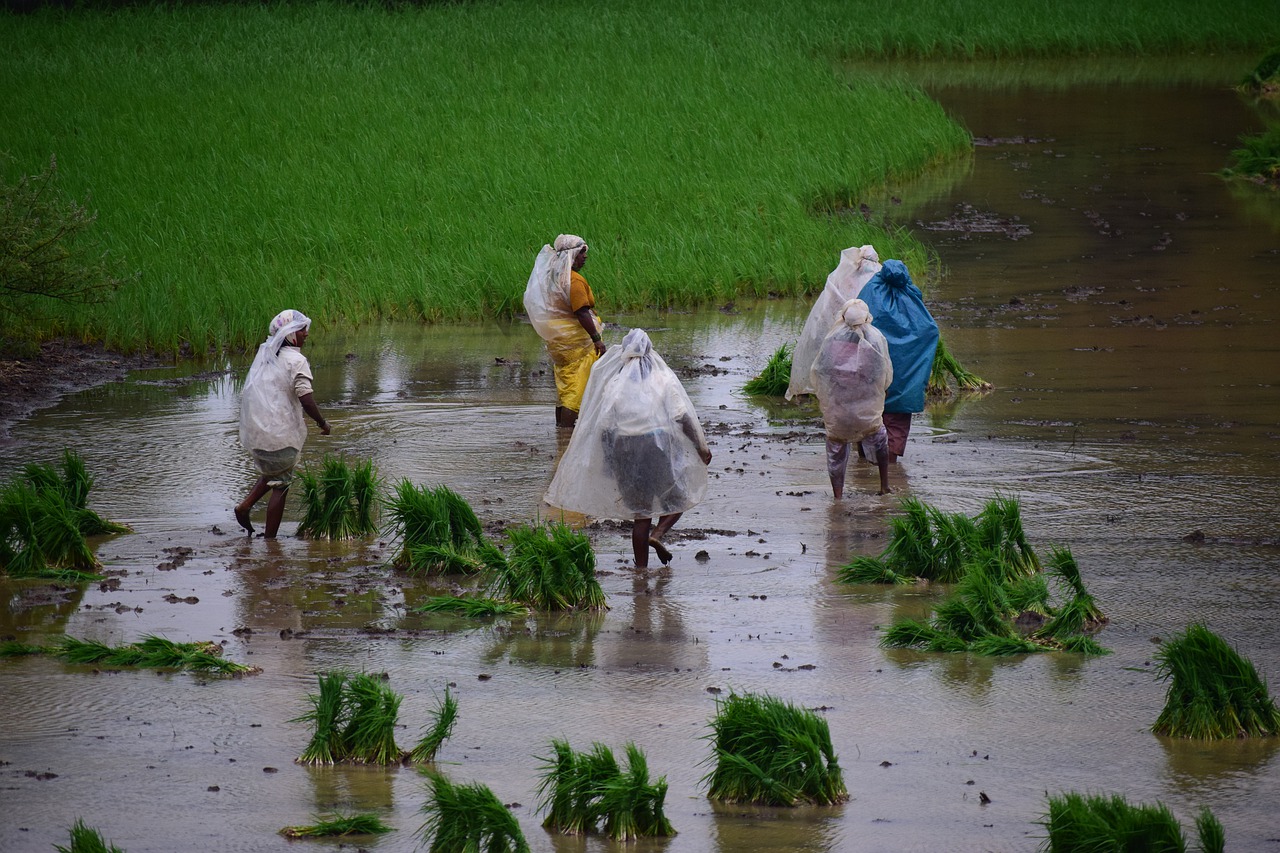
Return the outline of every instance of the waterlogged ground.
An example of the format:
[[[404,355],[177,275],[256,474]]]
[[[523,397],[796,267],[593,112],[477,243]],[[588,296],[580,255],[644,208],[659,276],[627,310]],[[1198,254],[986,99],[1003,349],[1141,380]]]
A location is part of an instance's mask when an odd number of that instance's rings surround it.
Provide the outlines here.
[[[602,615],[471,622],[412,613],[424,596],[454,589],[448,581],[407,578],[383,566],[395,547],[383,537],[349,545],[238,536],[230,510],[254,478],[235,438],[236,397],[245,362],[133,372],[126,381],[78,394],[16,426],[0,453],[0,475],[76,447],[97,477],[93,506],[138,531],[99,544],[110,580],[81,587],[5,582],[0,635],[45,642],[63,634],[121,644],[148,634],[223,643],[226,655],[263,671],[241,679],[71,668],[50,657],[0,660],[0,850],[49,851],[79,817],[129,852],[286,850],[278,829],[326,812],[376,811],[398,832],[345,847],[404,852],[417,847],[425,785],[414,768],[311,768],[294,764],[310,733],[298,722],[317,672],[340,668],[384,673],[402,695],[400,744],[411,747],[447,685],[459,700],[460,720],[437,765],[457,781],[482,781],[511,806],[535,851],[606,850],[613,844],[547,835],[537,810],[541,760],[556,736],[578,748],[635,741],[670,784],[666,811],[680,835],[630,849],[682,851],[1033,851],[1048,793],[1086,790],[1166,803],[1186,825],[1206,805],[1224,822],[1230,850],[1279,850],[1280,740],[1202,744],[1159,739],[1148,732],[1164,701],[1151,661],[1160,641],[1199,619],[1240,647],[1274,683],[1280,679],[1280,522],[1276,368],[1280,226],[1274,200],[1229,190],[1210,174],[1256,117],[1227,90],[1184,86],[991,95],[938,92],[982,140],[972,172],[901,206],[900,220],[934,239],[950,272],[929,297],[954,352],[997,387],[987,396],[930,407],[891,486],[949,511],[975,512],[996,493],[1018,496],[1033,544],[1070,546],[1111,623],[1099,638],[1114,654],[1096,660],[1056,654],[1000,660],[879,649],[880,630],[899,616],[926,614],[938,590],[838,587],[833,572],[853,554],[879,554],[897,497],[876,498],[873,469],[857,467],[840,505],[827,495],[820,432],[809,410],[757,404],[735,393],[777,346],[797,335],[808,305],[776,302],[682,315],[605,317],[623,327],[643,326],[685,381],[715,452],[708,498],[678,526],[670,569],[631,570],[625,530],[590,528],[610,609]],[[387,482],[445,483],[471,500],[492,531],[550,513],[540,502],[563,444],[552,425],[552,384],[540,345],[528,326],[317,328],[307,345],[333,436],[311,435],[308,459],[331,451],[374,460]],[[711,804],[702,785],[715,700],[733,691],[770,692],[827,718],[853,800],[838,808],[781,810]],[[283,532],[297,525],[295,494]],[[594,282],[607,312],[608,282]]]

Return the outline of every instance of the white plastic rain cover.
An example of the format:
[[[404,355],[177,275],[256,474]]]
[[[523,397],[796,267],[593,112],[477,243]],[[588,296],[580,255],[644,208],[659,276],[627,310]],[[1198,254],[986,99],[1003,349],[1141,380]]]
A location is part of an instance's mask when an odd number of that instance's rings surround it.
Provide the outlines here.
[[[886,390],[891,382],[893,373],[886,338],[868,322],[852,327],[838,319],[819,347],[811,372],[811,384],[818,399],[828,436],[839,441],[857,441],[876,431],[881,425]]]
[[[870,245],[842,250],[838,266],[829,274],[823,291],[809,313],[792,355],[792,369],[785,397],[788,401],[798,394],[813,394],[815,390],[810,381],[810,372],[821,343],[839,317],[841,308],[848,300],[857,298],[862,288],[881,268],[876,250]]]

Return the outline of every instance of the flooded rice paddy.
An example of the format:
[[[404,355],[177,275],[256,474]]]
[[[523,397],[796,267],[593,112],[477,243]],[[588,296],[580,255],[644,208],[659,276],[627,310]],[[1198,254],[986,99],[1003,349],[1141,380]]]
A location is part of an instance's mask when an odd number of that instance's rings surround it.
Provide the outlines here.
[[[456,781],[481,781],[512,807],[535,851],[607,850],[615,844],[547,835],[536,807],[541,761],[557,736],[578,748],[635,741],[670,784],[666,810],[680,835],[630,849],[682,851],[1033,851],[1048,792],[1102,792],[1167,804],[1187,827],[1205,805],[1223,821],[1229,850],[1280,850],[1278,740],[1207,743],[1164,740],[1148,733],[1164,701],[1151,661],[1161,639],[1203,620],[1280,685],[1280,510],[1280,403],[1275,382],[1280,311],[1280,220],[1275,203],[1214,178],[1240,133],[1257,131],[1255,115],[1224,87],[1082,87],[1061,92],[935,93],[980,138],[971,172],[905,200],[893,215],[937,245],[948,272],[928,295],[952,351],[996,388],[985,396],[936,404],[916,422],[906,458],[890,475],[893,488],[950,511],[976,512],[996,492],[1018,497],[1033,545],[1069,545],[1110,624],[1098,639],[1114,653],[1094,660],[1059,653],[1002,660],[880,649],[880,630],[901,615],[924,615],[940,591],[838,586],[833,572],[854,554],[879,554],[897,497],[876,497],[874,468],[857,466],[841,503],[831,501],[814,411],[750,401],[736,392],[779,344],[797,337],[808,304],[776,301],[680,314],[614,316],[608,310],[608,282],[593,280],[609,322],[644,327],[685,382],[714,450],[708,498],[677,526],[670,569],[629,569],[629,539],[616,525],[590,529],[610,610],[603,615],[469,621],[410,612],[425,595],[453,591],[450,580],[408,578],[383,567],[394,543],[245,539],[230,512],[255,477],[236,439],[237,391],[248,361],[135,372],[124,382],[81,392],[15,426],[0,453],[0,475],[75,447],[98,478],[91,505],[137,531],[99,544],[109,581],[82,586],[1,582],[0,635],[37,643],[64,634],[118,644],[149,634],[224,644],[227,657],[263,669],[241,679],[69,667],[50,657],[0,660],[0,850],[49,851],[78,817],[129,852],[286,850],[278,830],[324,812],[375,811],[399,831],[345,848],[412,851],[426,787],[414,768],[299,767],[310,730],[296,722],[321,670],[383,671],[402,695],[400,745],[412,746],[447,685],[460,702],[460,719],[437,765]],[[468,498],[492,531],[552,513],[539,502],[565,442],[552,425],[553,385],[542,347],[527,325],[315,329],[307,347],[332,436],[311,435],[305,456],[371,457],[388,482],[444,483]],[[715,699],[732,691],[770,692],[828,719],[852,800],[839,808],[769,809],[709,803],[701,784]],[[299,495],[292,494],[282,534],[297,526]]]

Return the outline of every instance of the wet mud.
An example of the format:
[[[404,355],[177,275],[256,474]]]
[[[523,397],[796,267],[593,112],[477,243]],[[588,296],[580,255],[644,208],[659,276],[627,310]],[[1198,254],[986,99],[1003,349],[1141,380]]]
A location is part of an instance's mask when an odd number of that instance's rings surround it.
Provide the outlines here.
[[[397,743],[410,745],[446,687],[459,699],[460,719],[437,764],[454,780],[485,782],[516,815],[534,851],[606,850],[607,843],[547,835],[537,809],[540,760],[557,736],[579,748],[635,742],[670,785],[666,811],[680,835],[636,850],[692,851],[1035,850],[1047,791],[1104,791],[1167,804],[1187,827],[1205,805],[1223,821],[1231,849],[1266,849],[1275,834],[1269,805],[1280,793],[1276,740],[1216,744],[1170,741],[1148,733],[1164,699],[1152,665],[1158,642],[1197,620],[1224,634],[1276,682],[1280,661],[1276,634],[1280,448],[1270,356],[1280,297],[1272,289],[1280,227],[1236,203],[1209,166],[1250,120],[1218,91],[1195,88],[1015,95],[998,110],[990,93],[938,92],[938,97],[984,139],[967,179],[904,198],[901,223],[934,239],[948,272],[928,293],[951,352],[995,387],[990,393],[936,400],[914,421],[907,455],[891,472],[892,496],[877,497],[874,467],[853,462],[844,501],[832,501],[814,408],[745,398],[737,390],[801,327],[809,305],[776,299],[689,314],[616,316],[607,339],[642,325],[689,390],[714,450],[708,495],[670,534],[671,565],[632,569],[628,523],[567,517],[594,541],[607,612],[473,620],[414,611],[429,596],[474,590],[475,578],[414,577],[389,568],[397,543],[383,536],[343,544],[294,539],[299,496],[291,495],[280,540],[246,537],[230,513],[255,477],[236,440],[236,399],[246,360],[132,372],[122,381],[85,390],[16,423],[0,454],[0,474],[76,447],[96,478],[93,508],[137,531],[96,543],[107,579],[82,585],[1,582],[0,636],[40,643],[64,634],[116,644],[150,633],[222,646],[224,657],[262,669],[250,678],[85,669],[42,656],[0,660],[0,846],[17,851],[50,850],[77,816],[131,853],[193,849],[252,851],[293,849],[277,830],[327,811],[375,811],[398,832],[358,842],[362,850],[413,851],[426,787],[413,767],[304,767],[294,763],[310,733],[296,722],[321,671],[382,672],[403,699]],[[307,346],[332,436],[311,435],[304,457],[372,458],[388,483],[446,484],[470,500],[493,540],[511,526],[559,515],[540,501],[568,437],[552,425],[554,393],[543,348],[528,328],[391,326],[317,329]],[[836,585],[834,572],[854,555],[881,553],[898,498],[909,494],[949,511],[975,512],[996,493],[1017,496],[1033,546],[1068,545],[1109,622],[1097,637],[1113,654],[1096,660],[1057,654],[997,660],[879,648],[879,633],[896,618],[925,616],[943,591],[925,584],[892,589]],[[770,692],[827,718],[853,800],[837,808],[768,809],[708,802],[703,785],[714,702],[734,691]],[[1191,114],[1207,123],[1179,135],[1191,153],[1167,145],[1166,122]],[[915,224],[955,221],[955,232]]]

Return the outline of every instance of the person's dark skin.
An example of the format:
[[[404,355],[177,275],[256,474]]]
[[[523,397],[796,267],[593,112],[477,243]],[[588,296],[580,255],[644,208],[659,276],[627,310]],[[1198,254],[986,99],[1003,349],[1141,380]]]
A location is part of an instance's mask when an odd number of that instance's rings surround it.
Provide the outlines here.
[[[268,484],[269,478],[264,475],[257,480],[247,496],[235,509],[234,513],[237,521],[249,536],[253,536],[255,530],[250,520],[250,510],[269,490],[271,494],[268,503],[263,538],[272,539],[276,537],[283,515],[288,489],[272,489]],[[299,398],[303,411],[317,423],[323,435],[331,435],[331,428],[320,412],[311,392]],[[295,333],[296,347],[302,347],[308,335],[308,329],[302,329]]]
[[[672,555],[662,542],[664,537],[681,517],[681,512],[661,516],[655,526],[651,518],[636,519],[633,523],[632,532],[633,555],[636,568],[643,569],[648,568],[648,552],[651,547],[664,565],[671,561]],[[702,443],[692,419],[687,413],[681,421],[681,427],[684,434],[698,446],[698,453],[704,464],[709,464],[713,455],[708,447]]]
[[[877,455],[877,464],[880,480],[880,490],[878,494],[882,496],[891,493],[888,478],[889,453],[887,451]],[[845,478],[843,473],[838,477],[834,476],[830,478],[833,491],[834,499],[842,499]],[[861,443],[857,442],[860,457],[866,458],[861,449]]]
[[[583,329],[592,339],[597,356],[601,356],[606,352],[607,348],[600,338],[601,330],[597,328],[590,307],[585,306],[573,313]],[[563,406],[556,406],[556,421],[558,427],[571,428],[576,424],[578,413]],[[587,253],[586,247],[579,249],[572,264],[572,269],[579,272],[586,263]]]

